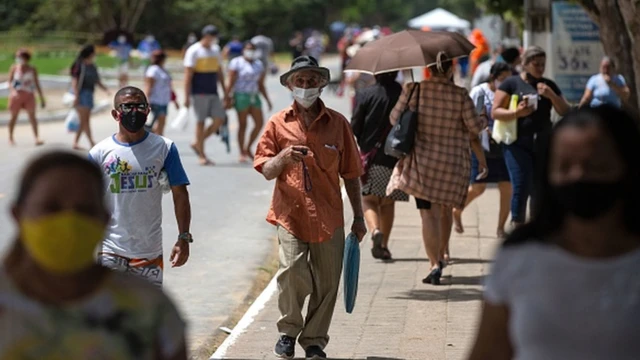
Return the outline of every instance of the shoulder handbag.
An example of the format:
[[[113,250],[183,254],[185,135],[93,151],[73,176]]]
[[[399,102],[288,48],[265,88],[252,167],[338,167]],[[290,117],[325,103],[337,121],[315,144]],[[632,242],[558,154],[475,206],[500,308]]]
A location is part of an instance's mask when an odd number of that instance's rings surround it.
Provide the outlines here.
[[[420,96],[420,83],[416,83],[413,87],[407,99],[407,103],[403,112],[400,116],[397,122],[391,129],[387,137],[384,150],[387,155],[400,159],[410,153],[413,149],[415,142],[415,137],[418,125],[419,106]],[[414,92],[417,87],[417,94],[416,109],[412,111],[409,106]]]
[[[502,158],[503,156],[502,149],[500,145],[492,138],[490,133],[485,130],[484,129],[480,136],[482,141],[487,141],[489,145],[489,149],[485,149],[485,158]],[[485,112],[489,113],[486,115],[488,119],[491,113],[491,109],[489,106],[488,112],[485,104]],[[481,90],[486,98],[487,95],[484,89]],[[487,139],[489,140],[485,140],[485,136]]]

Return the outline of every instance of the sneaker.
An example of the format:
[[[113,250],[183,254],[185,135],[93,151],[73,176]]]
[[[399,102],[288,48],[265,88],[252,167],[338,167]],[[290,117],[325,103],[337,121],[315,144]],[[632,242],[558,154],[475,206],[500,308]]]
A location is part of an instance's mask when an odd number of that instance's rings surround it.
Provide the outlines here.
[[[318,346],[313,345],[315,346],[309,346],[305,351],[305,359],[308,360],[318,360],[327,359],[326,353]]]
[[[275,346],[274,353],[278,358],[283,359],[292,359],[295,354],[295,338],[284,335],[282,335],[278,341]]]

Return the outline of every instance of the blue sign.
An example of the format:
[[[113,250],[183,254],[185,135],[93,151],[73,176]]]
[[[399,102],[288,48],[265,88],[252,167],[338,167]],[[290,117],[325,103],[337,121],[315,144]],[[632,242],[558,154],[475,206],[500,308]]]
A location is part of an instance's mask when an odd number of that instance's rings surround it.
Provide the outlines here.
[[[556,82],[562,91],[567,100],[574,103],[580,101],[589,77],[599,72],[599,65],[604,53],[600,39],[599,27],[591,19],[587,13],[580,5],[567,2],[552,2],[552,23],[553,27],[552,42],[553,75]]]

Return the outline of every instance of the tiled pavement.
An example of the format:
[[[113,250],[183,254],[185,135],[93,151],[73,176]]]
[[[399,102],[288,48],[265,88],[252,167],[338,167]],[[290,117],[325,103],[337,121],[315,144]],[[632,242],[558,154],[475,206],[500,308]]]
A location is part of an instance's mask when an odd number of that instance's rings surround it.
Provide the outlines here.
[[[453,234],[451,245],[452,264],[445,269],[441,287],[422,284],[421,279],[427,275],[428,265],[422,243],[420,218],[413,202],[397,204],[396,219],[390,245],[395,261],[388,263],[374,260],[369,252],[370,241],[363,242],[358,299],[353,314],[346,314],[341,293],[339,297],[330,333],[331,340],[325,350],[331,359],[386,360],[414,359],[427,360],[458,360],[466,357],[474,337],[481,301],[481,281],[488,272],[492,256],[498,243],[495,234],[497,219],[498,197],[497,189],[487,189],[484,195],[470,205],[463,215],[465,234]],[[274,359],[273,348],[278,336],[275,325],[278,315],[276,299],[272,296],[252,323],[237,337],[224,354],[217,353],[215,358],[234,359]],[[296,350],[297,358],[304,357],[304,352],[299,346]]]

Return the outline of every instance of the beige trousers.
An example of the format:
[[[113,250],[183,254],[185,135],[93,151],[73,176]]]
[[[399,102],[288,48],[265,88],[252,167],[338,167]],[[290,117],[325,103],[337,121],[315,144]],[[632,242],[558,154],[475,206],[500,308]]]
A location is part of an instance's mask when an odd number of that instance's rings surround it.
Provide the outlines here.
[[[331,322],[336,302],[342,269],[345,239],[344,228],[337,229],[330,240],[320,243],[305,243],[298,239],[283,228],[278,225],[279,256],[280,268],[276,277],[278,286],[278,305],[281,316],[277,323],[279,333],[295,338],[299,336],[298,341],[304,349],[310,346],[314,345],[324,348],[329,340],[328,332]],[[302,311],[306,296],[310,296],[306,317],[303,321]]]

